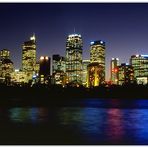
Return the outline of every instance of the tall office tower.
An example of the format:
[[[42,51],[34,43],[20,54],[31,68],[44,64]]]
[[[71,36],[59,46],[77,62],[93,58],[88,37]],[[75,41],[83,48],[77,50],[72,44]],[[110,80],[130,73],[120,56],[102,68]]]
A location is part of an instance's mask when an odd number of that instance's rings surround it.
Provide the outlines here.
[[[134,70],[132,66],[125,63],[123,63],[119,66],[118,67],[118,76],[119,74],[118,78],[119,76],[119,82],[118,80],[119,84],[119,85],[128,84],[134,83]]]
[[[104,79],[104,77],[102,77],[102,74],[104,69],[103,68],[99,63],[95,62],[94,63],[90,63],[87,67],[88,68],[87,81],[87,87],[93,87],[101,85],[100,84],[100,82],[104,81],[101,79]]]
[[[54,84],[59,84],[64,86],[66,82],[65,66],[65,58],[59,55],[53,55],[52,58],[52,74],[54,83],[53,81]]]
[[[40,82],[43,83],[48,83],[48,82],[50,75],[50,58],[47,56],[41,56],[40,59],[39,64],[40,62],[40,67],[39,72]]]
[[[65,72],[65,58],[59,55],[53,55],[52,58],[52,73],[54,73],[58,71],[62,71]]]
[[[132,55],[130,59],[130,64],[133,66],[134,70],[134,76],[136,80],[137,83],[140,84],[148,84],[148,55]]]
[[[105,82],[105,42],[101,40],[97,41],[91,42],[90,49],[90,63],[99,63],[99,64],[103,69],[102,73],[101,74],[103,79],[101,79],[100,84],[104,84]]]
[[[82,63],[82,82],[83,86],[87,86],[87,67],[90,63],[90,60],[83,60]]]
[[[6,83],[6,84],[10,84],[11,82],[11,74],[14,70],[14,66],[12,61],[10,59],[10,51],[6,49],[2,49],[0,52],[0,81]]]
[[[82,84],[82,45],[83,47],[82,42],[82,40],[81,35],[77,34],[72,34],[68,36],[66,44],[66,67],[67,81],[68,83],[81,84]]]
[[[111,82],[114,84],[118,84],[118,73],[119,59],[117,58],[112,58],[110,67],[111,75]]]
[[[10,51],[6,49],[2,49],[0,52],[0,76],[2,76],[2,61],[5,59],[10,59]]]
[[[10,84],[11,80],[11,74],[14,70],[13,62],[9,59],[3,59],[1,65],[1,71],[0,75],[1,79],[1,82],[5,82],[6,84]]]
[[[0,52],[0,56],[1,60],[6,59],[10,59],[10,51],[7,49],[2,49]]]
[[[23,50],[22,51],[22,71],[27,73],[28,77],[28,80],[32,80],[32,78],[35,72],[36,62],[36,39],[34,34],[31,38],[30,36],[30,40],[25,42],[24,43],[22,46]]]

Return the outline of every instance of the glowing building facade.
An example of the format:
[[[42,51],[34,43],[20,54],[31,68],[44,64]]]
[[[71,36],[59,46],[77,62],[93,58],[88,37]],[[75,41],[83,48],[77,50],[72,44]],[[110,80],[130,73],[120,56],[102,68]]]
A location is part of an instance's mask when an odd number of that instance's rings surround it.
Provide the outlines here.
[[[118,78],[119,80],[118,76],[118,72],[119,60],[118,58],[112,58],[110,65],[111,63],[110,67],[111,75],[111,80],[112,84],[118,84]]]
[[[23,50],[22,51],[22,71],[27,73],[27,76],[28,80],[32,80],[33,75],[35,74],[36,60],[36,39],[34,34],[31,38],[30,36],[30,40],[25,42],[24,43],[22,46]]]
[[[18,70],[20,69],[14,69],[16,70],[12,73],[11,74],[11,82],[17,84],[21,85],[28,82],[26,78],[27,77],[25,72]]]
[[[148,55],[132,55],[130,59],[130,64],[133,66],[134,70],[134,76],[138,84],[148,84]]]
[[[92,87],[99,86],[102,81],[103,81],[104,77],[102,75],[104,68],[103,70],[103,65],[102,67],[99,63],[95,62],[97,63],[93,62],[95,63],[90,63],[87,67],[87,72],[88,70],[87,77],[87,87]]]
[[[59,55],[53,55],[52,58],[52,73],[54,73],[58,71],[62,71],[65,72],[65,58]]]
[[[90,63],[90,60],[83,60],[82,63],[82,82],[83,86],[87,86],[87,67]]]
[[[52,73],[54,81],[54,84],[59,84],[64,86],[66,82],[66,78],[65,67],[65,58],[59,55],[53,55],[52,58]]]
[[[11,74],[14,70],[14,66],[12,61],[10,59],[10,51],[6,49],[2,49],[0,52],[0,81],[3,83],[5,83],[9,85],[11,82]]]
[[[10,51],[7,49],[2,49],[0,52],[0,56],[1,60],[6,59],[10,59]]]
[[[103,84],[105,83],[105,42],[101,40],[98,41],[95,41],[90,43],[90,63],[98,63],[100,66],[101,67],[103,68],[103,71],[100,72],[102,73],[98,75],[101,75],[101,81],[98,83]]]
[[[13,62],[9,59],[3,59],[1,63],[1,71],[0,76],[1,82],[3,82],[7,84],[10,84],[11,82],[11,74],[14,70]]]
[[[82,42],[82,40],[81,35],[77,34],[72,34],[68,36],[66,44],[66,71],[67,79],[67,83],[75,83],[82,84],[82,45],[83,47]]]
[[[134,70],[132,66],[125,63],[123,63],[119,66],[118,67],[118,79],[119,77],[118,84],[121,85],[126,84],[130,84],[135,82],[134,75]]]

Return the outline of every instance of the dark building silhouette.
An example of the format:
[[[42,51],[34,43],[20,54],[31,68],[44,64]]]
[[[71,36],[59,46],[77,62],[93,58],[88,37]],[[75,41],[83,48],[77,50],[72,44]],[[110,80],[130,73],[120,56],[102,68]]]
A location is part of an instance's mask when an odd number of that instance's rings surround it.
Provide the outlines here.
[[[40,82],[42,83],[46,83],[46,80],[47,82],[50,75],[50,69],[51,71],[50,64],[50,58],[47,56],[41,56],[40,59],[39,63],[40,65],[39,72]]]

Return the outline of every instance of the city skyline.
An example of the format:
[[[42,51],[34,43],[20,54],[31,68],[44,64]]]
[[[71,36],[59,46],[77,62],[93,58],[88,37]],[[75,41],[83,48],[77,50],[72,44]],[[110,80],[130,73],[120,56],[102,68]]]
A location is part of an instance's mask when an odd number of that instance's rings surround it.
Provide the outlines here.
[[[0,49],[6,48],[10,50],[10,54],[11,58],[14,63],[16,69],[21,68],[22,48],[22,43],[28,39],[34,32],[37,39],[37,61],[41,55],[47,55],[51,58],[53,54],[59,54],[65,56],[66,43],[66,39],[69,34],[73,34],[75,29],[75,33],[82,34],[83,46],[83,59],[90,59],[90,41],[101,40],[105,41],[106,45],[106,69],[107,73],[106,75],[107,81],[110,77],[110,67],[109,69],[111,58],[115,57],[119,59],[121,63],[129,62],[131,55],[138,54],[147,54],[147,45],[148,47],[147,38],[148,30],[146,26],[148,25],[148,20],[146,16],[148,9],[148,4],[108,4],[110,3],[103,4],[99,3],[89,4],[77,4],[64,4],[66,3],[61,4],[57,3],[58,4],[47,3],[49,4],[0,4],[0,16],[2,20],[0,27],[1,36],[0,37]]]

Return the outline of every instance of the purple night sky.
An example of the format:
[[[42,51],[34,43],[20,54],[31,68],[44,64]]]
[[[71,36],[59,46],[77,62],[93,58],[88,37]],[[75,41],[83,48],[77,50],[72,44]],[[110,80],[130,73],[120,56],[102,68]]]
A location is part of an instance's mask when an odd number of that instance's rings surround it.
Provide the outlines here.
[[[106,43],[106,62],[107,80],[109,77],[109,69],[110,61],[112,57],[118,57],[121,63],[125,62],[129,62],[130,56],[134,54],[148,54],[148,3],[138,4],[134,3],[130,4],[120,3],[121,4],[109,3],[87,3],[76,3],[72,3],[68,4],[64,3],[53,3],[15,4],[5,4],[1,3],[0,6],[0,49],[6,48],[11,51],[11,58],[15,65],[15,68],[20,68],[21,64],[22,52],[21,46],[23,42],[28,40],[30,36],[34,33],[36,34],[37,42],[37,58],[42,55],[47,55],[51,57],[54,54],[60,54],[65,56],[66,39],[68,35],[73,33],[75,27],[76,33],[82,34],[83,44],[83,59],[89,59],[89,45],[91,41],[103,39]]]

